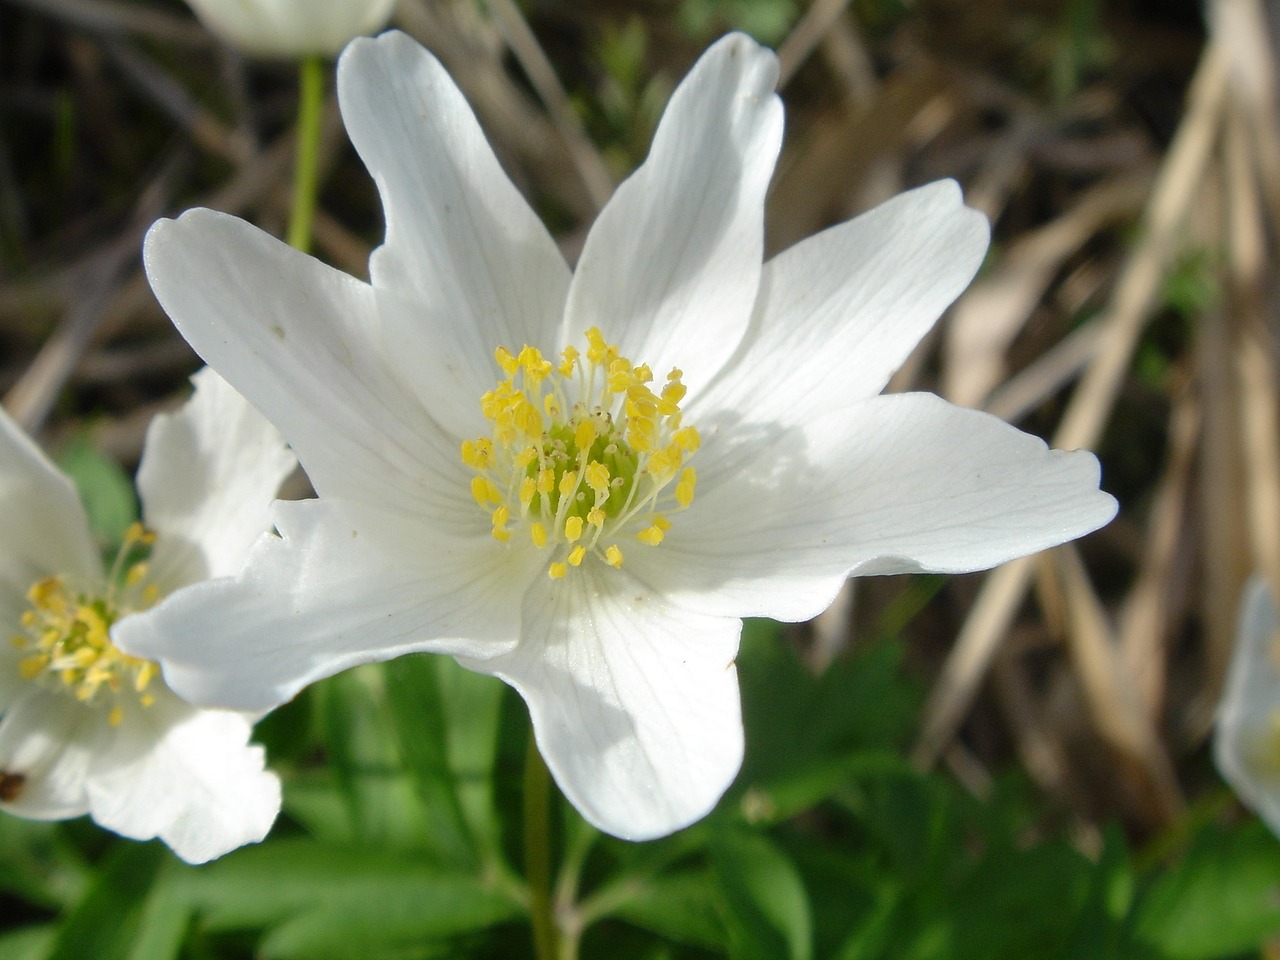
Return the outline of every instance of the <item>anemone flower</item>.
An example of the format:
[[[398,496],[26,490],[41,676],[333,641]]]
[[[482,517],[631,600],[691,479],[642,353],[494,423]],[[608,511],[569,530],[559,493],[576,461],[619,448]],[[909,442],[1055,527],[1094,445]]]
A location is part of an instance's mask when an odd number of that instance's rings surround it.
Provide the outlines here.
[[[336,55],[352,37],[375,32],[383,28],[391,17],[397,0],[186,0],[208,29],[229,44],[245,53],[268,58],[294,59],[312,55]]]
[[[222,380],[208,370],[195,376],[196,394],[178,413],[158,416],[151,424],[138,476],[144,523],[132,526],[114,562],[104,566],[75,487],[1,410],[0,424],[0,620],[10,632],[0,650],[0,810],[32,819],[57,820],[89,814],[103,827],[135,839],[160,838],[188,862],[202,862],[264,837],[279,811],[281,790],[276,776],[265,769],[263,749],[248,743],[253,718],[238,712],[200,709],[183,702],[162,681],[155,663],[123,654],[112,641],[119,626],[152,618],[158,599],[177,596],[201,580],[235,573],[251,544],[269,525],[267,505],[295,463],[276,431]]]
[[[1248,807],[1255,811],[1276,834],[1280,836],[1280,618],[1274,597],[1266,580],[1259,575],[1252,578],[1243,592],[1234,650],[1217,716],[1213,753],[1219,771]]]
[[[564,793],[590,822],[622,838],[660,837],[706,814],[738,771],[744,745],[735,662],[743,616],[803,620],[824,610],[850,574],[979,570],[1087,533],[1114,515],[1092,454],[1059,452],[995,419],[924,394],[878,396],[889,376],[978,269],[989,229],[951,181],[916,189],[762,263],[764,198],[783,132],[775,55],[738,33],[716,42],[672,95],[645,163],[621,186],[593,225],[575,271],[500,167],[464,99],[437,60],[405,36],[394,33],[350,44],[339,63],[338,91],[347,130],[382,194],[387,232],[365,283],[299,254],[239,219],[202,209],[153,226],[144,255],[153,290],[186,339],[283,431],[313,481],[319,499],[276,506],[277,536],[260,539],[240,576],[173,598],[123,640],[134,654],[159,659],[172,686],[197,702],[265,711],[317,679],[362,662],[433,650],[512,684],[527,701],[538,746]]]

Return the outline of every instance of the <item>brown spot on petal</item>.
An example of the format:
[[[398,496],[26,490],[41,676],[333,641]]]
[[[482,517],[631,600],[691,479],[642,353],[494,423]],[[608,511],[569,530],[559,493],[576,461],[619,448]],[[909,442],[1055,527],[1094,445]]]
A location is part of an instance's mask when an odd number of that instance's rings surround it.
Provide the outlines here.
[[[0,771],[0,802],[9,802],[17,799],[27,779],[25,774],[5,771]]]

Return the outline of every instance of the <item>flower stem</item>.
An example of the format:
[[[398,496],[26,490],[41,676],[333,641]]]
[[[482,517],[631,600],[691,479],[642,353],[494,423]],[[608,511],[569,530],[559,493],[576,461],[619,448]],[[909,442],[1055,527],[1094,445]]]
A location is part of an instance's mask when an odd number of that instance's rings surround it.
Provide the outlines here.
[[[536,960],[557,960],[557,930],[553,913],[551,892],[550,807],[550,776],[531,730],[527,751],[524,782],[524,835],[526,876],[530,892],[530,905]]]
[[[292,209],[287,242],[298,250],[310,252],[312,228],[318,193],[318,163],[325,83],[323,59],[318,56],[310,56],[301,61],[299,67],[299,94]]]

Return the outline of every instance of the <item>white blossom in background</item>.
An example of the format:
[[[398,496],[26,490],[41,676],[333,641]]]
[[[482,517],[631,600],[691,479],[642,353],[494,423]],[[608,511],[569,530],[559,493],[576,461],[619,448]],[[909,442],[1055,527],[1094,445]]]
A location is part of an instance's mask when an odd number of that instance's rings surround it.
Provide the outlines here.
[[[888,378],[980,266],[989,228],[949,181],[922,187],[799,244],[762,266],[764,197],[783,134],[775,55],[739,33],[714,44],[672,96],[646,161],[619,189],[593,226],[575,271],[502,170],[464,99],[438,62],[405,35],[351,43],[339,63],[338,92],[348,132],[381,192],[388,230],[366,284],[294,251],[236,217],[201,209],[153,226],[144,253],[153,291],[192,346],[279,426],[308,472],[320,499],[276,505],[277,536],[260,540],[240,577],[173,598],[120,636],[132,653],[160,660],[171,685],[196,702],[265,711],[309,683],[353,665],[416,651],[438,651],[514,685],[528,704],[538,744],[561,789],[590,822],[622,838],[647,839],[678,829],[708,813],[741,766],[743,735],[735,661],[743,616],[804,620],[824,610],[849,574],[979,570],[1090,532],[1114,515],[1091,453],[1061,453],[995,419],[924,394],[878,396]]]
[[[1219,771],[1244,802],[1264,820],[1273,832],[1280,836],[1280,618],[1274,597],[1264,577],[1255,575],[1243,591],[1234,650],[1216,720],[1214,755]]]
[[[267,506],[296,463],[277,432],[220,378],[208,369],[195,376],[196,394],[178,413],[157,416],[150,426],[138,476],[144,523],[133,525],[115,563],[105,568],[74,485],[0,409],[0,625],[7,632],[0,647],[0,810],[32,819],[55,820],[90,814],[99,825],[133,839],[160,838],[187,862],[202,862],[265,837],[281,806],[279,778],[264,769],[264,750],[248,743],[253,717],[237,712],[194,708],[166,687],[154,663],[122,654],[112,641],[119,626],[153,617],[157,600],[180,595],[202,581],[236,573],[251,543],[270,527]]]
[[[354,37],[374,33],[385,27],[394,10],[396,0],[186,0],[209,30],[241,52],[266,58],[295,59],[318,54],[334,56]]]

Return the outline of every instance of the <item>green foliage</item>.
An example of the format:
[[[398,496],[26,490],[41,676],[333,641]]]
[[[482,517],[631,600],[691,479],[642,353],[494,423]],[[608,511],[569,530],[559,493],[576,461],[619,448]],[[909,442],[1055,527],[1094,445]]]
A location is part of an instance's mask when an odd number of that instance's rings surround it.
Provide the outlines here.
[[[58,459],[58,465],[74,482],[85,505],[93,532],[101,545],[114,556],[114,550],[123,539],[126,528],[138,518],[138,506],[132,481],[121,469],[117,462],[101,453],[86,436],[81,435],[72,440],[62,451]]]
[[[679,8],[678,21],[689,37],[700,42],[705,42],[730,29],[742,30],[764,44],[775,46],[783,40],[799,14],[799,5],[793,0],[687,0]]]
[[[1211,824],[1197,836],[1184,861],[1159,878],[1145,901],[1137,919],[1138,936],[1172,960],[1198,960],[1242,954],[1265,938],[1280,935],[1280,845],[1260,823],[1252,822],[1231,830]]]
[[[742,773],[716,811],[701,823],[666,839],[638,845],[601,836],[559,800],[553,895],[578,957],[758,960],[1226,960],[1247,955],[1280,929],[1280,846],[1254,821],[1231,827],[1206,814],[1156,847],[1162,860],[1138,867],[1119,828],[1108,829],[1092,857],[1061,839],[1032,840],[1049,822],[1043,804],[1019,777],[1000,776],[990,797],[976,800],[943,775],[916,771],[902,757],[919,709],[919,690],[902,672],[902,646],[892,639],[870,643],[816,676],[802,666],[774,623],[747,623],[739,659],[748,749]],[[283,715],[307,741],[282,755],[287,816],[268,840],[200,868],[180,864],[160,845],[105,839],[79,824],[47,825],[0,819],[0,892],[26,907],[26,921],[0,935],[0,957],[39,960],[90,956],[107,960],[228,960],[252,954],[265,960],[315,960],[530,956],[528,896],[518,851],[524,712],[508,688],[441,657],[420,656],[359,669],[322,683]]]

